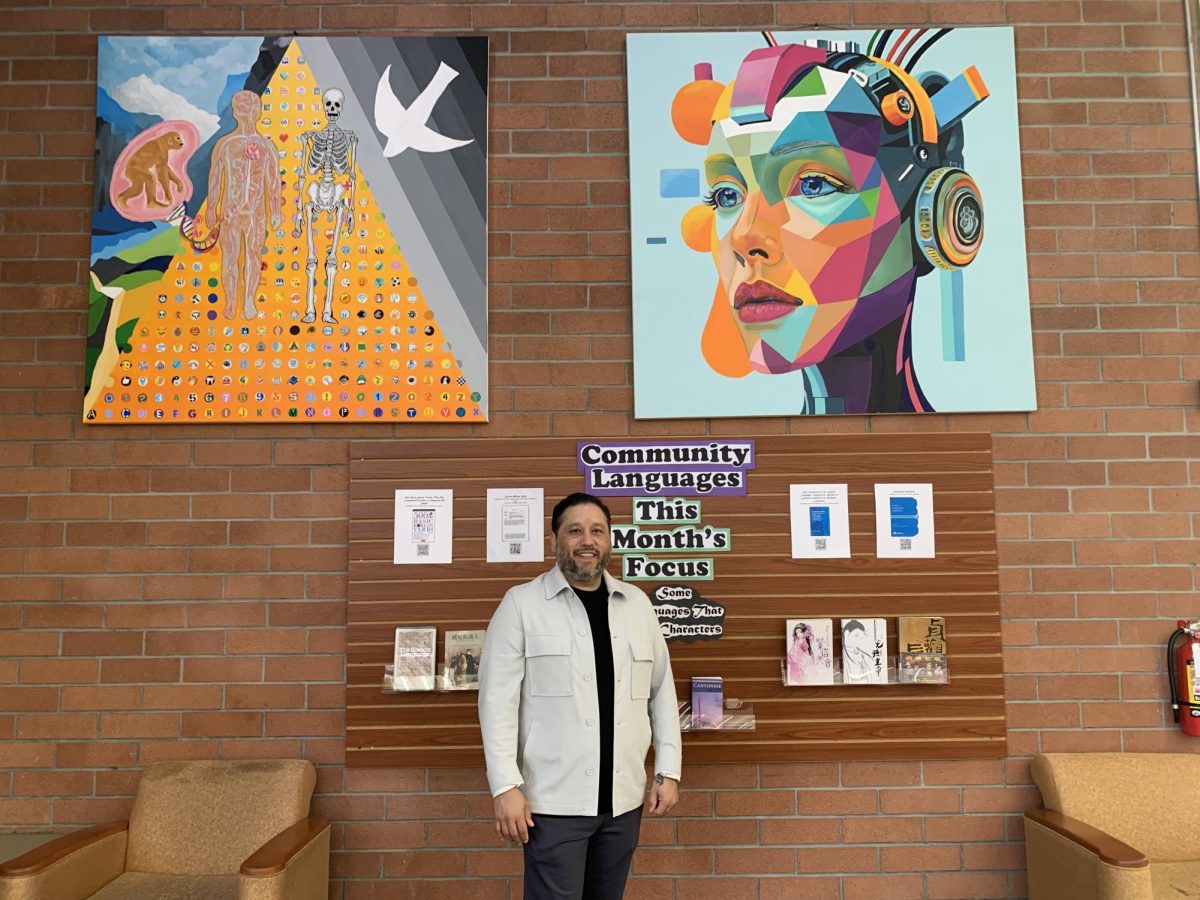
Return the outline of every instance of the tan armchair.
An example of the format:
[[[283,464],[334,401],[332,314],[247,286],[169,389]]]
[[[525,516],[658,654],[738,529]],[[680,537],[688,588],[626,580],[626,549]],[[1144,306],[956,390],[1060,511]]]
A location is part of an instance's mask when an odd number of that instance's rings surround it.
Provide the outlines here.
[[[99,826],[71,833],[0,865],[0,900],[290,900],[328,900],[329,822],[307,816],[316,776],[312,764],[302,760],[173,762],[152,765],[143,772],[129,821]]]
[[[1194,793],[1200,780],[1200,756],[1185,754],[1126,753],[1054,753],[1037,756],[1032,763],[1032,777],[1042,793],[1044,808],[1024,814],[1030,900],[1154,900],[1200,898],[1200,806]]]

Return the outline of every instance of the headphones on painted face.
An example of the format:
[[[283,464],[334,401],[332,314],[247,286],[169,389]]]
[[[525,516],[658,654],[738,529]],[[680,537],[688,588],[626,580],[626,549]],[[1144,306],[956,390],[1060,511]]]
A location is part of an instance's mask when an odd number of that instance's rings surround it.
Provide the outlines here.
[[[854,52],[830,54],[826,67],[850,75],[877,107],[882,120],[880,161],[902,211],[912,217],[914,260],[925,272],[933,268],[952,270],[963,268],[975,259],[983,242],[984,222],[982,198],[978,186],[964,168],[962,117],[988,94],[974,67],[951,81],[936,72],[917,77],[892,64]]]

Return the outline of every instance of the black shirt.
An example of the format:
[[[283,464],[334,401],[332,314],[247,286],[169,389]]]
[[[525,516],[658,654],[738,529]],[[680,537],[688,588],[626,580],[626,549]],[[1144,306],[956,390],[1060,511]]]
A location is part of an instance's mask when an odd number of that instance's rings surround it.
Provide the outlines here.
[[[573,589],[583,604],[588,617],[594,648],[600,749],[597,815],[611,815],[613,786],[614,702],[615,681],[612,642],[608,618],[608,587],[602,579],[600,586],[594,590]]]

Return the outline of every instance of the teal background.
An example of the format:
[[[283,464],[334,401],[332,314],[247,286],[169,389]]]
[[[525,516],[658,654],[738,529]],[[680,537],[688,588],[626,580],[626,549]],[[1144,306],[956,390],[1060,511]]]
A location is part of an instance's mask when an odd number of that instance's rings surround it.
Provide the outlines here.
[[[711,256],[688,249],[679,235],[682,217],[700,198],[660,198],[661,169],[701,168],[705,149],[679,139],[670,123],[670,104],[678,88],[692,79],[695,62],[712,62],[714,79],[724,84],[736,76],[737,64],[751,50],[766,45],[760,32],[631,34],[627,40],[632,250],[635,417],[641,419],[792,415],[805,414],[804,372],[727,378],[712,372],[700,353],[700,337],[718,280]],[[924,392],[938,412],[1030,410],[1036,408],[1020,165],[1013,32],[1009,27],[954,29],[923,55],[915,71],[938,71],[951,79],[974,63],[991,95],[965,117],[965,164],[982,192],[986,235],[978,258],[963,270],[966,360],[942,361],[941,276],[936,272],[919,279],[914,310],[914,359]],[[863,50],[873,30],[774,33],[779,44],[811,39],[856,41]],[[665,244],[646,244],[654,237],[666,237]]]

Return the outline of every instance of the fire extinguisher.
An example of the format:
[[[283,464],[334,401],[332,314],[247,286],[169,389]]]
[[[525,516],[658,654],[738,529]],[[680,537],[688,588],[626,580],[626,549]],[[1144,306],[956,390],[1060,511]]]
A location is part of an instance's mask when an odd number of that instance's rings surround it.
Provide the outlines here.
[[[1183,732],[1191,736],[1200,736],[1200,621],[1189,622],[1181,619],[1167,643],[1167,665],[1172,697],[1174,720],[1180,724]],[[1181,706],[1184,710],[1181,718]]]

